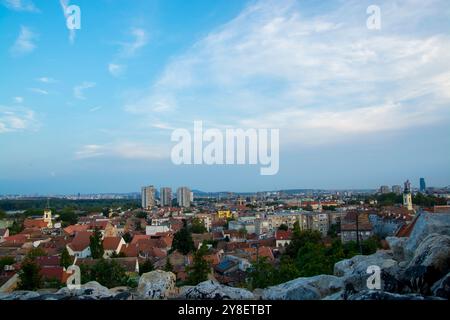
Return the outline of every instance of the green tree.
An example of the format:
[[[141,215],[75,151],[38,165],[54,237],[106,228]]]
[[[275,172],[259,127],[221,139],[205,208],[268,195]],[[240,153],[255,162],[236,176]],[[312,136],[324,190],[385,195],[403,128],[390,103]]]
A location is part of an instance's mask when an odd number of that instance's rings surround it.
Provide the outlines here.
[[[9,228],[10,235],[15,235],[23,231],[24,227],[23,222],[23,220],[19,220],[15,219],[13,222],[13,223]]]
[[[97,263],[93,265],[90,271],[90,275],[91,281],[93,280],[98,282],[104,286],[111,288],[126,285],[128,280],[125,270],[122,266],[115,261],[110,259],[100,259]]]
[[[27,254],[27,258],[34,260],[36,258],[40,256],[45,256],[48,254],[42,248],[36,247],[38,248],[33,248],[29,250]]]
[[[325,247],[320,243],[314,243],[308,242],[303,246],[299,249],[296,260],[296,264],[301,277],[308,277],[317,275],[322,274],[331,274],[333,270],[328,262]]]
[[[6,212],[4,210],[0,209],[0,220],[4,219],[6,216]]]
[[[281,224],[278,228],[278,230],[283,231],[288,231],[288,225],[284,224]]]
[[[139,267],[139,274],[142,275],[144,273],[150,272],[154,270],[154,267],[152,262],[148,259],[146,259],[144,263],[142,263]]]
[[[249,273],[249,288],[252,290],[258,288],[265,288],[272,285],[276,283],[275,278],[276,269],[268,262],[266,257],[263,257],[257,260],[259,261],[254,262]]]
[[[181,253],[185,255],[192,251],[194,251],[195,248],[191,233],[189,231],[187,227],[184,227],[175,233],[172,245],[172,251],[177,250],[181,252]]]
[[[207,230],[202,220],[198,218],[193,218],[191,224],[191,232],[194,233],[201,234],[207,232]]]
[[[65,246],[61,254],[60,262],[60,266],[67,268],[73,263],[73,259],[70,255],[66,247]]]
[[[62,212],[60,214],[59,219],[66,225],[72,225],[77,223],[78,222],[78,218],[74,211],[72,209],[68,208],[64,208]]]
[[[276,284],[283,283],[299,277],[300,273],[293,259],[286,255],[283,255],[280,260],[280,264],[278,269],[275,273],[274,275]]]
[[[130,243],[132,239],[132,235],[128,232],[126,232],[123,236],[123,238],[126,243]]]
[[[91,254],[92,258],[97,259],[102,258],[104,253],[104,251],[102,241],[102,237],[101,233],[98,228],[95,228],[94,234],[90,236],[90,246]]]
[[[206,261],[204,257],[207,252],[207,247],[202,244],[201,248],[194,253],[193,262],[191,266],[187,267],[188,274],[186,283],[189,285],[196,285],[199,283],[207,280],[210,269],[210,264]]]
[[[36,263],[35,259],[26,257],[21,265],[21,269],[19,272],[19,283],[18,287],[22,290],[35,290],[39,289],[42,285],[43,281],[42,282],[42,277],[40,273],[40,266]]]
[[[166,261],[164,268],[164,271],[171,272],[173,272],[173,266],[170,261],[169,256],[168,258],[167,256]]]
[[[147,213],[145,211],[141,211],[137,213],[136,216],[137,218],[142,219],[146,219],[147,217]]]

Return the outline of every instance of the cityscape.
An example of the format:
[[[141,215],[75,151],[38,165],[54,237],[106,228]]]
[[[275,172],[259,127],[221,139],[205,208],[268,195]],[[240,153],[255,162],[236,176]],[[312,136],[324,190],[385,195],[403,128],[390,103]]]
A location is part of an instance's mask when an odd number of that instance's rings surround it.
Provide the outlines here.
[[[135,310],[160,311],[185,318],[255,317],[272,318],[286,311],[291,315],[301,313],[308,302],[320,300],[314,312],[324,309],[347,316],[350,312],[336,309],[356,301],[409,301],[417,307],[421,300],[441,305],[450,299],[450,80],[449,0],[340,0],[318,1],[296,0],[53,0],[0,0],[0,249],[0,306],[25,301],[52,301],[52,307],[73,301],[91,301],[103,311],[107,309],[128,318],[130,307],[119,307],[122,301],[132,301]],[[326,309],[328,301],[341,301]]]

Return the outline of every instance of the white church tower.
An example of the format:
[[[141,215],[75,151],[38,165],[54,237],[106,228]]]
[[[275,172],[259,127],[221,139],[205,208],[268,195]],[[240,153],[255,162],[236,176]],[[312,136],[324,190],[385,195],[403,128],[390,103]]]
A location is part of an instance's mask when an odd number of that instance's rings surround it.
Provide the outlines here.
[[[49,203],[47,200],[47,206],[44,210],[43,220],[46,222],[47,222],[47,226],[48,228],[52,228],[53,227],[52,218],[52,213],[49,207]]]
[[[411,190],[411,186],[409,180],[408,180],[404,183],[403,202],[403,206],[407,208],[407,209],[411,211],[413,210],[412,199]]]

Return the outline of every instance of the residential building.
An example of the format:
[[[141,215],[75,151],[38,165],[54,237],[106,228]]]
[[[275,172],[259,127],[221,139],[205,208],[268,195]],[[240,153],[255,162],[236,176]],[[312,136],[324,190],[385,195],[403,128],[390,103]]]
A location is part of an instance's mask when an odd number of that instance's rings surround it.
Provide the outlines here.
[[[425,193],[426,189],[426,185],[425,180],[424,178],[420,178],[420,191],[421,193]]]
[[[357,234],[360,241],[367,239],[373,235],[372,225],[369,219],[369,214],[365,212],[353,211],[349,211],[341,223],[341,240],[343,243],[351,241],[357,241]]]
[[[402,189],[400,185],[393,185],[392,188],[392,192],[398,195],[400,195],[402,193]]]
[[[386,185],[382,185],[384,186],[381,186],[379,192],[382,194],[390,193],[391,191],[390,187]]]
[[[171,207],[172,205],[172,189],[169,187],[162,187],[160,190],[160,194],[161,206],[166,207]]]
[[[191,203],[191,192],[189,188],[187,187],[181,187],[177,189],[177,202],[180,207],[189,208]]]
[[[154,186],[146,186],[141,188],[141,196],[142,208],[145,209],[151,209],[155,204],[155,190]]]

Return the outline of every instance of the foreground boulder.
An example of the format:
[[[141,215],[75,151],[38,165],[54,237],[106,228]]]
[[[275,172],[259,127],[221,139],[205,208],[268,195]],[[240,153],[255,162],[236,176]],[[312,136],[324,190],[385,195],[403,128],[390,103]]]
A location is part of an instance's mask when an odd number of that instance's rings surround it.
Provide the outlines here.
[[[319,275],[314,277],[304,278],[298,278],[282,284],[265,289],[262,294],[262,299],[275,300],[317,300],[341,291],[344,287],[344,280],[345,279],[330,275]]]
[[[450,236],[450,213],[442,213],[436,214],[425,212],[421,212],[416,221],[413,229],[409,237],[405,243],[404,250],[406,260],[410,260],[414,256],[415,252],[418,247],[425,239],[428,235],[433,234],[437,234]]]
[[[175,287],[176,277],[172,272],[167,272],[160,270],[157,270],[142,274],[139,280],[137,291],[140,298],[147,299],[165,299],[173,295],[175,291]]]
[[[183,299],[218,300],[237,300],[254,299],[253,293],[247,290],[239,288],[231,287],[219,284],[219,283],[213,280],[208,280],[203,282],[202,282],[195,286],[191,287],[187,287],[183,289],[179,297],[179,298]]]
[[[39,293],[38,293],[34,291],[25,291],[19,290],[21,291],[16,291],[8,293],[0,293],[0,300],[29,300],[40,296]]]
[[[411,292],[416,292],[427,295],[431,294],[431,288],[433,284],[450,272],[450,236],[437,234],[430,234],[421,243],[416,250],[412,259],[409,263],[404,273],[403,277]]]
[[[386,292],[380,291],[368,290],[366,291],[362,291],[349,296],[347,300],[441,300],[440,298],[432,297],[425,297],[421,295],[417,294],[405,294],[405,295],[393,293]]]
[[[448,273],[448,274],[434,284],[431,290],[432,290],[433,295],[439,297],[449,300],[450,298],[450,273]]]
[[[81,285],[79,289],[70,289],[67,287],[62,288],[55,294],[59,295],[63,295],[68,298],[72,297],[76,299],[89,300],[96,299],[94,300],[100,299],[104,299],[112,297],[114,295],[108,288],[103,286],[95,281],[90,281],[85,284]]]

